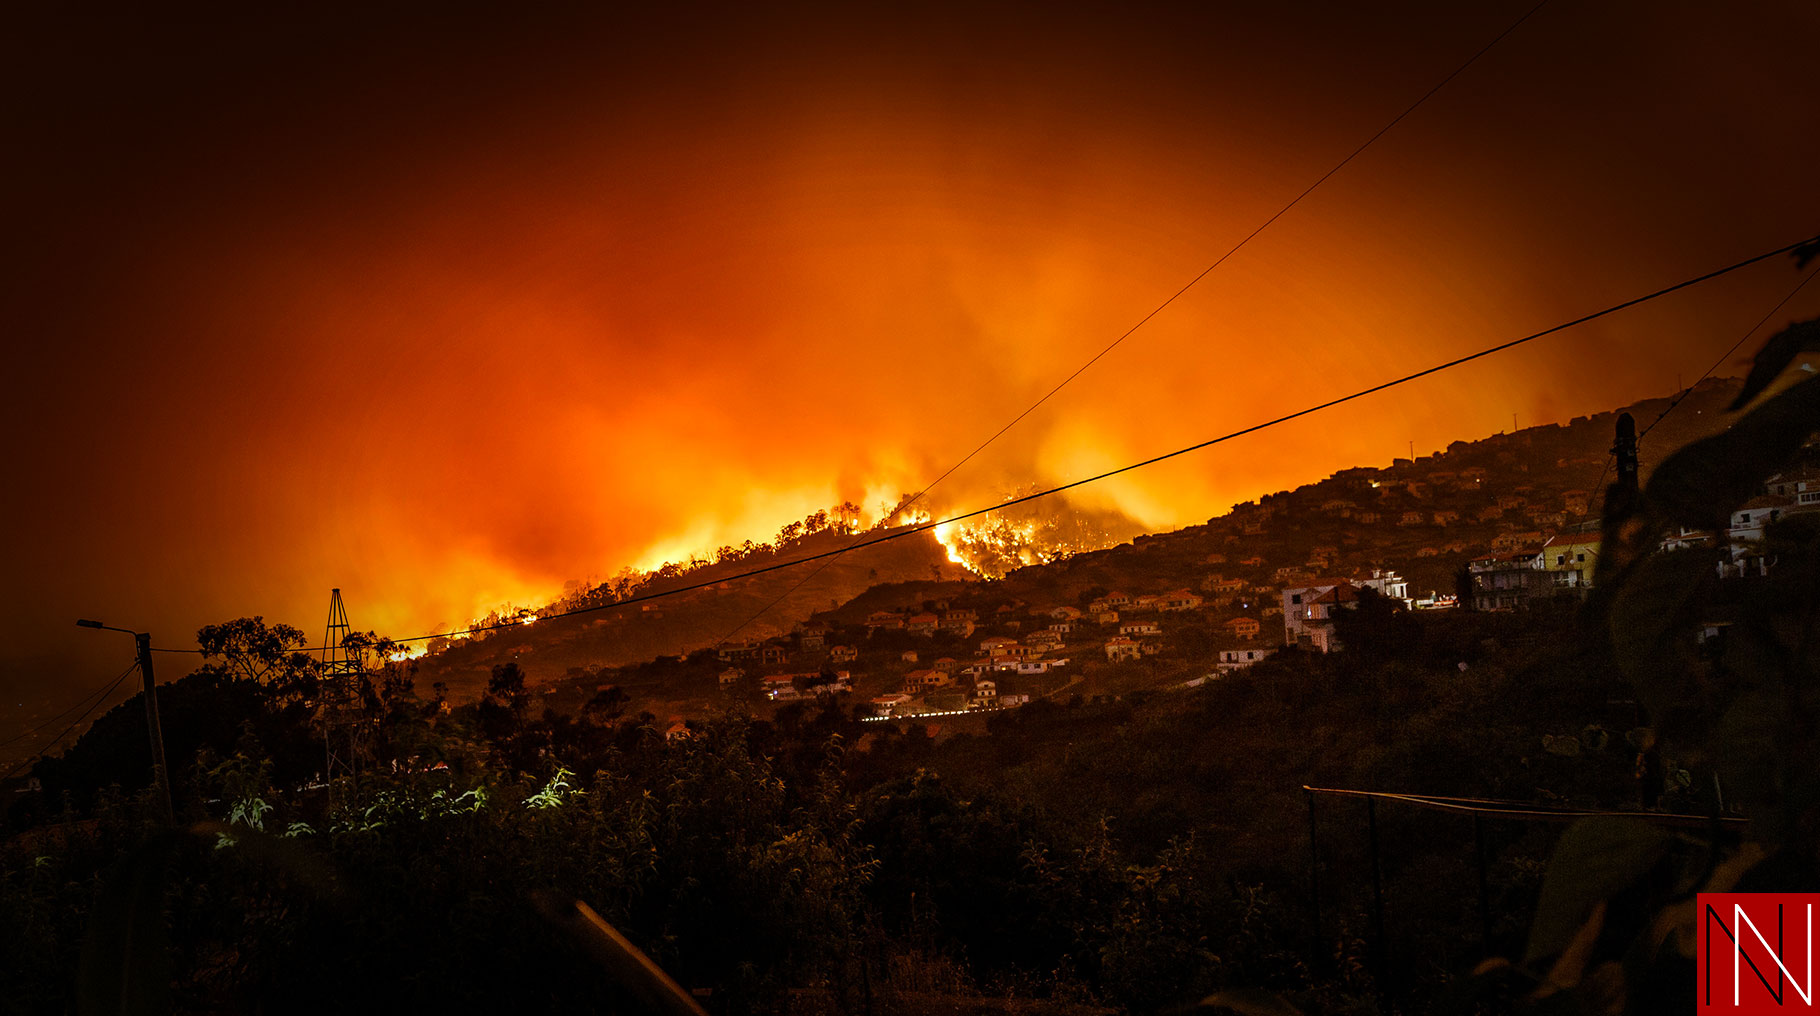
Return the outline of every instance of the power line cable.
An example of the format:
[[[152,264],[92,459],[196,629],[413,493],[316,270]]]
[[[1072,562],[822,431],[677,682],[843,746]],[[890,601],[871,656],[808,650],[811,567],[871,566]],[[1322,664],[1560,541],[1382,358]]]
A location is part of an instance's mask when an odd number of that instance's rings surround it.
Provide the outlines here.
[[[1767,313],[1748,330],[1697,379],[1694,384],[1683,390],[1638,436],[1639,442],[1682,402],[1698,385],[1709,377],[1721,366],[1729,360],[1746,341],[1759,330],[1810,283],[1820,271],[1820,264],[1809,273]]]
[[[139,667],[137,661],[111,683],[103,694],[53,739],[31,756],[25,759],[0,776],[0,780],[8,779],[25,767],[41,759],[65,737],[85,720],[100,704],[106,700],[116,687]]]
[[[25,738],[36,732],[52,725],[82,706],[98,693],[111,689],[113,682],[104,682],[77,700],[67,708],[36,725],[28,728],[6,741],[0,741],[0,747],[5,747]],[[189,650],[178,650],[183,653]]]
[[[904,510],[967,463],[1108,354],[1238,252],[1431,98],[1542,8],[1549,0],[1542,0],[1523,14],[1456,68],[1242,239],[1115,339],[938,477],[896,511]]]
[[[1732,357],[1743,344],[1786,305],[1820,273],[1820,265],[1806,276],[1767,313],[1749,329],[1691,385],[1681,391],[1670,403],[1637,437],[1639,445],[1644,437],[1659,424],[1702,382]],[[1604,480],[1615,460],[1615,453],[1609,453],[1593,491],[1595,495],[1602,489]]]
[[[843,549],[835,555],[824,560],[813,570],[799,579],[782,593],[761,607],[710,645],[718,646],[726,643],[799,590],[803,586],[818,576],[845,552],[859,546],[855,544]]]
[[[889,521],[908,509],[1076,379],[1237,253],[1431,98],[1547,4],[1548,0],[1541,0],[1509,25],[1423,94],[1249,233],[1088,360],[911,497],[893,509],[885,518]],[[834,561],[832,557],[716,641],[716,645],[726,642],[824,571]]]
[[[846,546],[725,576],[607,603],[539,616],[539,622],[615,609],[774,572],[891,541],[1047,497],[1188,454],[1298,419],[1451,369],[1697,285],[1791,251],[1806,244],[1820,242],[1820,234],[1751,257],[1533,333],[1229,433],[1104,472],[945,518],[912,525]],[[522,622],[509,622],[389,640],[398,645],[438,638],[457,637],[516,627]],[[175,652],[197,653],[201,650],[171,650]],[[319,647],[304,652],[322,651]]]
[[[1608,456],[1602,469],[1601,474],[1590,492],[1591,496],[1598,496],[1604,484],[1605,477],[1609,472],[1611,466],[1615,461],[1615,452],[1608,452]]]

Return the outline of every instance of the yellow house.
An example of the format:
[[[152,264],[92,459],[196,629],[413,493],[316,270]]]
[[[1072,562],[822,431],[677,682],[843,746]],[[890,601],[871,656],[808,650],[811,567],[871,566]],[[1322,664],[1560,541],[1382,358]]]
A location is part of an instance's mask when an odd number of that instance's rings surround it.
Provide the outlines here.
[[[1595,533],[1563,534],[1552,537],[1545,543],[1541,552],[1542,570],[1548,574],[1557,589],[1584,589],[1591,588],[1601,542],[1600,535]]]

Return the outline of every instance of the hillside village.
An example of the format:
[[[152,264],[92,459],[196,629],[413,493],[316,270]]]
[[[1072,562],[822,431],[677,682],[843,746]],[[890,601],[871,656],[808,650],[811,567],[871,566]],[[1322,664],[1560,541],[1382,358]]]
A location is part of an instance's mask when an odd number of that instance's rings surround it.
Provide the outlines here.
[[[1107,697],[1193,685],[1250,666],[1287,646],[1317,654],[1343,649],[1334,634],[1333,615],[1377,594],[1412,610],[1517,610],[1541,598],[1586,595],[1600,551],[1597,519],[1617,412],[1454,444],[1436,454],[1394,461],[1387,469],[1350,468],[1316,483],[1248,502],[1203,524],[1011,573],[999,581],[906,581],[883,583],[768,638],[738,639],[628,667],[570,669],[546,693],[579,704],[604,694],[653,713],[672,736],[687,736],[688,720],[736,704],[760,709],[836,696],[869,718],[939,717],[1012,708],[1039,698]],[[1765,524],[1785,513],[1820,509],[1820,473],[1783,476],[1737,513],[1725,534],[1682,531],[1674,541],[1733,541],[1732,575],[1764,567],[1749,551]],[[1710,429],[1737,383],[1716,380],[1697,387],[1645,452],[1677,446]],[[1651,420],[1666,401],[1631,406],[1632,414]]]

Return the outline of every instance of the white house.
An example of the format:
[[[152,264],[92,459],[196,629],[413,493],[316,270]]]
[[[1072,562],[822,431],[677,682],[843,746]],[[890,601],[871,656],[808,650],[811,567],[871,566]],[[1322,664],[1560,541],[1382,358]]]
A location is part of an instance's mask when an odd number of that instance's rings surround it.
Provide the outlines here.
[[[1223,649],[1219,654],[1218,671],[1223,674],[1234,672],[1250,666],[1274,652],[1272,648]]]
[[[1728,533],[1734,541],[1757,541],[1762,539],[1763,531],[1767,524],[1778,520],[1791,508],[1798,504],[1794,498],[1775,495],[1761,495],[1746,502],[1732,513]]]
[[[1135,640],[1121,636],[1111,639],[1105,643],[1104,649],[1109,660],[1114,662],[1137,659],[1141,654],[1140,644]]]
[[[895,693],[874,698],[869,702],[878,716],[889,716],[902,715],[912,708],[912,696],[900,693]]]
[[[1356,606],[1357,594],[1352,585],[1345,582],[1284,589],[1282,596],[1286,644],[1299,645],[1325,653],[1339,647],[1333,637],[1331,619],[1335,611]]]

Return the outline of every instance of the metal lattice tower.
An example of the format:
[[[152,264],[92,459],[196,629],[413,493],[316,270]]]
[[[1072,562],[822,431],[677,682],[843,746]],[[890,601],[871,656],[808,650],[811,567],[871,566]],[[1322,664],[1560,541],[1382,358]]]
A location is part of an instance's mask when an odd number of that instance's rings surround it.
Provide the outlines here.
[[[357,645],[349,645],[351,630],[340,589],[332,589],[327,626],[322,651],[322,667],[318,714],[325,741],[325,779],[333,802],[336,779],[345,778],[351,781],[357,776],[357,759],[364,729],[360,697],[360,682],[364,672],[363,650]]]

